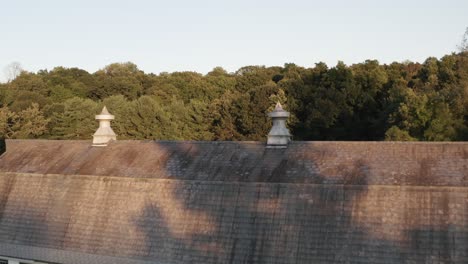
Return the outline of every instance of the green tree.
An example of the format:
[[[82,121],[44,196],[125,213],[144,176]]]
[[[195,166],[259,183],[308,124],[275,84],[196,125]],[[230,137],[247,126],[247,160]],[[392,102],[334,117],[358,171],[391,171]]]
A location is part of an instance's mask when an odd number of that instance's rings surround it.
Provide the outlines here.
[[[175,116],[174,119],[180,119],[181,126],[184,128],[182,133],[181,138],[187,140],[212,140],[214,136],[210,130],[211,124],[213,121],[209,112],[209,103],[197,99],[193,99],[187,104],[183,104],[182,100],[177,102],[174,106],[179,108],[179,112],[175,111],[174,113],[179,113],[179,115]],[[168,110],[172,110],[172,108]]]
[[[55,90],[51,89],[51,96],[54,97],[53,93],[57,93],[57,92],[66,94],[67,99],[74,96],[84,98],[90,96],[90,92],[96,85],[94,78],[91,74],[84,70],[76,68],[72,68],[56,67],[51,72],[43,71],[39,73],[50,88],[57,87],[54,89],[60,88],[60,91]],[[58,102],[64,99],[60,97],[53,101]]]
[[[50,98],[39,93],[31,91],[25,90],[21,90],[19,91],[15,91],[11,92],[9,97],[7,100],[6,105],[8,105],[12,111],[19,112],[26,109],[31,106],[32,103],[37,103],[41,109],[42,108],[47,105],[51,102]]]
[[[90,91],[90,97],[94,99],[102,99],[114,95],[123,95],[130,99],[135,99],[142,95],[145,89],[143,85],[145,77],[144,72],[138,69],[136,65],[130,62],[125,63],[114,63],[107,66],[95,73],[94,75],[96,82],[96,87]]]
[[[110,113],[114,115],[115,119],[112,122],[112,127],[114,131],[117,135],[118,139],[133,139],[132,135],[128,133],[132,128],[132,124],[129,118],[129,114],[131,111],[130,106],[131,108],[131,102],[126,99],[123,95],[116,95],[105,98],[99,108],[106,106]]]
[[[396,126],[392,126],[391,128],[386,131],[385,136],[385,140],[388,141],[416,141],[416,139],[410,136],[408,132],[409,131],[402,130]]]
[[[46,83],[43,79],[43,77],[37,74],[24,71],[22,71],[19,76],[18,76],[8,84],[8,88],[13,90],[16,91],[28,91],[37,93],[43,96],[47,96],[49,92],[48,87]]]
[[[447,104],[440,102],[435,104],[431,120],[428,122],[428,126],[424,133],[424,139],[430,141],[445,141],[456,140],[457,136],[456,127],[456,122],[453,117]]]
[[[44,134],[49,120],[44,117],[44,113],[39,109],[39,105],[36,103],[32,103],[30,107],[26,109],[15,115],[12,128],[13,133],[11,134],[11,138],[22,138],[20,139],[36,138]]]
[[[137,139],[176,139],[178,131],[174,130],[170,121],[169,114],[163,109],[162,105],[150,96],[143,96],[138,99],[131,102],[129,112],[127,116],[130,122],[127,132],[130,137]],[[167,138],[163,136],[169,136]]]
[[[49,98],[54,102],[61,102],[71,98],[75,96],[71,90],[67,89],[61,84],[50,87],[50,91]]]
[[[11,138],[13,133],[13,128],[16,118],[17,120],[17,116],[14,112],[10,111],[8,107],[4,107],[0,108],[0,138]]]
[[[238,100],[241,94],[228,90],[219,98],[214,100],[210,105],[208,110],[210,120],[212,120],[210,126],[210,131],[213,135],[213,140],[240,140],[242,137],[238,131],[235,124],[235,116],[233,116],[234,110],[234,102]]]
[[[43,112],[39,109],[39,105],[33,102],[32,105],[18,113],[11,111],[6,107],[0,108],[0,138],[24,139],[33,138],[37,138],[45,133],[48,120],[44,116]]]
[[[54,127],[51,127],[51,133],[53,138],[68,139],[91,139],[93,134],[98,127],[98,123],[95,119],[95,115],[99,113],[101,109],[99,109],[98,104],[91,100],[75,97],[65,101],[63,104],[63,112],[54,112],[50,119],[51,119],[51,124],[54,124]],[[59,109],[58,105],[56,109]]]
[[[234,119],[234,124],[237,130],[242,136],[241,140],[265,140],[266,136],[271,128],[271,123],[267,116],[268,111],[272,104],[271,98],[278,97],[280,89],[273,81],[269,81],[268,83],[251,89],[246,93],[239,96],[237,100],[232,103],[231,115]]]
[[[408,132],[411,136],[420,140],[424,140],[424,132],[428,124],[431,119],[432,115],[431,111],[428,106],[429,100],[427,95],[418,95],[411,89],[407,88],[405,91],[403,102],[401,102],[396,112],[392,113],[389,118],[389,123],[392,125],[396,125],[403,130]]]

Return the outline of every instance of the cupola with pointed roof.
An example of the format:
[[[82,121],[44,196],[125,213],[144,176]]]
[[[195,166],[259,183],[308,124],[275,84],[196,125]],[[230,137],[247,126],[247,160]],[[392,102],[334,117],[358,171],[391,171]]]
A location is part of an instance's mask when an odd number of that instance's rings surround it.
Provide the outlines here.
[[[93,146],[107,146],[108,142],[112,140],[116,140],[116,135],[114,131],[112,129],[110,125],[110,121],[114,119],[114,115],[110,114],[107,109],[105,105],[100,114],[95,116],[95,119],[99,121],[99,127],[93,136]]]
[[[286,148],[291,139],[291,135],[286,125],[286,121],[290,114],[283,109],[282,105],[278,102],[276,105],[274,110],[267,115],[272,118],[273,125],[268,135],[267,144],[268,147],[273,147],[282,148]]]

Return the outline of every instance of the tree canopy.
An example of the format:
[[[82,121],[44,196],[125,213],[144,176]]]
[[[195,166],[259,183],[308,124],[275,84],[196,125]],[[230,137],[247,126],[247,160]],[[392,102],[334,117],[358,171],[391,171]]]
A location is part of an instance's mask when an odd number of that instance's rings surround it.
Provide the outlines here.
[[[280,67],[250,66],[243,67],[231,74],[219,66],[205,75],[194,72],[180,72],[155,74],[142,72],[134,63],[113,63],[94,73],[76,68],[57,67],[51,70],[42,70],[38,72],[16,71],[11,80],[0,85],[0,137],[12,138],[90,139],[97,127],[94,117],[105,104],[116,118],[112,126],[120,139],[218,140],[264,140],[271,125],[266,114],[279,100],[291,114],[288,124],[295,140],[391,140],[452,141],[468,139],[468,53],[465,45],[459,52],[447,55],[439,59],[431,57],[422,63],[405,62],[401,63],[381,64],[375,60],[368,60],[362,63],[347,65],[341,62],[332,67],[323,63],[307,68],[290,63]]]

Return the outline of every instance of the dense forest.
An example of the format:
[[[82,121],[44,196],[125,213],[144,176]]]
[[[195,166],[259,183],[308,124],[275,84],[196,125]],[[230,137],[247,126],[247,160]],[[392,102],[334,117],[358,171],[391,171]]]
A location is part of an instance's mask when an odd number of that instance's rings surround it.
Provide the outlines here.
[[[294,140],[402,140],[445,141],[468,140],[468,52],[462,51],[439,58],[429,58],[422,63],[405,62],[380,65],[375,59],[348,66],[341,62],[332,68],[321,62],[309,69],[293,64],[286,64],[282,67],[246,66],[231,74],[219,66],[205,75],[193,72],[180,72],[155,74],[145,73],[132,63],[113,63],[94,73],[76,68],[57,67],[51,70],[42,70],[36,73],[23,71],[6,83],[0,84],[0,136],[7,138],[90,139],[99,124],[94,119],[105,104],[116,118],[112,125],[119,139],[216,140],[265,140],[271,124],[266,114],[279,100],[291,114],[289,125]]]

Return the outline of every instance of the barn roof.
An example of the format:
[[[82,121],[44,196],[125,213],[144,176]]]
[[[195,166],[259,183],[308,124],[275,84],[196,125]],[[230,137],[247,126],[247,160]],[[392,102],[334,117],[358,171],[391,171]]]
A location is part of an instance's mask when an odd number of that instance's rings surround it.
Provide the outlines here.
[[[92,147],[88,141],[11,140],[7,142],[7,152],[0,157],[0,255],[33,259],[57,263],[352,263],[421,263],[436,262],[467,263],[468,256],[468,143],[336,142],[293,142],[285,149],[269,149],[261,142],[196,142],[120,141],[112,142],[106,147]]]
[[[239,182],[294,183],[313,183],[385,185],[467,186],[466,172],[468,155],[468,143],[362,142],[292,142],[287,149],[275,149],[265,148],[265,144],[261,142],[146,141],[115,141],[103,148],[93,147],[88,141],[34,140],[8,140],[7,151],[0,159],[0,171],[43,174],[86,175],[187,180]]]

